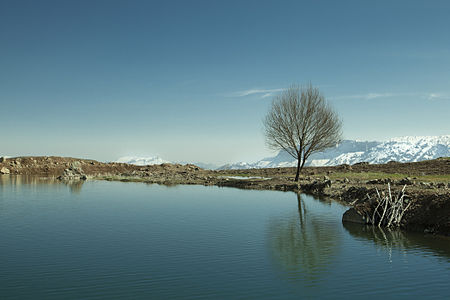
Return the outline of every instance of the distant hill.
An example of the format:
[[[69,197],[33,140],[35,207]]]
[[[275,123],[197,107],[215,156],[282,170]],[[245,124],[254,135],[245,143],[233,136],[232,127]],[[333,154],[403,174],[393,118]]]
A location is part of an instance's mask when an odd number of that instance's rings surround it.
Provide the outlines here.
[[[161,158],[157,156],[144,157],[130,156],[123,156],[114,162],[125,163],[141,166],[148,165],[157,165],[165,163],[171,163],[176,164],[174,163],[185,164],[193,164],[203,169],[207,169],[212,170],[216,169],[220,166],[214,164],[199,162],[179,162],[169,161]]]
[[[142,166],[147,165],[153,165],[167,163],[171,163],[168,161],[164,160],[157,156],[149,157],[126,156],[125,156],[118,159],[118,160],[115,161],[121,163],[125,163]]]

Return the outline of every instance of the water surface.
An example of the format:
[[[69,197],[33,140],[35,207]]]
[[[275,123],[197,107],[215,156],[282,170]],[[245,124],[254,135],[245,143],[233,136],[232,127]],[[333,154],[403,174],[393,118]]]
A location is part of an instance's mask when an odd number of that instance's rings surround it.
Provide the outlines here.
[[[30,177],[0,176],[0,299],[112,299],[116,298],[167,299],[312,299],[347,299],[359,296],[365,299],[446,299],[450,293],[450,239],[358,226],[342,225],[341,217],[346,208],[336,203],[317,200],[309,196],[287,192],[238,190],[240,189],[196,186],[178,186],[172,187],[131,183],[96,181],[64,183]]]

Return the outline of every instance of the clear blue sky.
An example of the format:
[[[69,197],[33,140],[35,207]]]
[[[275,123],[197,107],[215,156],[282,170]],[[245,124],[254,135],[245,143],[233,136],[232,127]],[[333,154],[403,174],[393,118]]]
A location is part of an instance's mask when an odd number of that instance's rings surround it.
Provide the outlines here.
[[[62,1],[41,1],[0,0],[0,155],[60,155],[112,160],[125,155],[158,155],[168,160],[213,162],[218,164],[242,160],[254,161],[272,153],[265,145],[261,122],[275,92],[294,83],[311,83],[319,87],[342,117],[345,138],[369,140],[408,135],[441,135],[450,133],[450,1],[167,1]]]

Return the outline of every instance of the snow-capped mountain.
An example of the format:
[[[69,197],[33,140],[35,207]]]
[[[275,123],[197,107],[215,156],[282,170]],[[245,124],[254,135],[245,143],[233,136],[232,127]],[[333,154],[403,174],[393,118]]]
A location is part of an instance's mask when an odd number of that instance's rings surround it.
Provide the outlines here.
[[[412,162],[450,156],[450,135],[436,136],[415,137],[417,136],[395,138],[385,141],[380,142],[376,141],[367,141],[345,140],[335,147],[328,149],[323,152],[312,154],[305,164],[307,166],[330,166],[344,164],[354,164],[360,162],[368,162],[373,164],[384,163],[389,161],[408,162]],[[258,168],[287,167],[296,166],[296,160],[285,151],[281,151],[274,157],[265,158],[254,163],[246,163],[242,162],[234,164],[229,164],[221,167],[218,169],[235,169]]]
[[[442,157],[446,157],[450,156],[450,135],[444,135],[446,136],[424,137],[408,137],[394,138],[380,143],[368,150],[370,151],[351,153],[344,153],[327,162],[327,165],[337,165],[345,163],[350,164],[363,161],[376,164],[385,163],[389,161],[408,162],[414,162]]]
[[[153,165],[157,164],[170,163],[169,161],[164,160],[157,156],[151,157],[144,157],[130,156],[126,156],[118,159],[116,162],[123,163],[132,164],[141,166],[148,165]]]
[[[377,145],[377,142],[358,141],[350,140],[344,140],[338,146],[325,150],[324,152],[312,154],[305,164],[307,166],[319,166],[326,165],[331,160],[343,153],[352,153],[365,151]],[[283,149],[274,157],[265,158],[254,163],[239,162],[239,163],[224,165],[218,169],[236,169],[259,168],[291,167],[296,166],[298,162]]]
[[[345,140],[335,147],[327,149],[324,152],[312,154],[305,164],[307,166],[330,166],[344,164],[354,164],[360,162],[368,162],[373,164],[384,163],[391,161],[406,162],[412,162],[450,156],[450,135],[442,136],[414,136],[395,138],[384,141],[367,141]],[[265,158],[253,163],[242,162],[224,165],[217,169],[238,169],[261,168],[290,167],[296,166],[297,161],[284,151],[280,151],[276,156]],[[167,163],[176,163],[168,161],[156,156],[152,157],[146,157],[126,156],[118,159],[116,162],[126,163],[138,165],[149,165]],[[215,169],[217,166],[210,164],[205,164],[197,162],[196,165],[206,169]],[[187,162],[180,162],[184,164]]]

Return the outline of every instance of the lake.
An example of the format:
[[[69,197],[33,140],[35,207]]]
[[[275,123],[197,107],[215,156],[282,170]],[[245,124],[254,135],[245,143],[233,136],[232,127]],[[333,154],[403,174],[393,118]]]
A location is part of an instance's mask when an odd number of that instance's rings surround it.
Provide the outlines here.
[[[341,218],[346,208],[340,204],[290,192],[242,190],[231,188],[192,186],[167,186],[117,182],[93,181],[65,184],[50,180],[28,177],[0,176],[0,299],[251,299],[346,299],[357,297],[364,299],[447,299],[450,295],[450,239],[421,234],[384,230],[356,225],[342,225]]]

